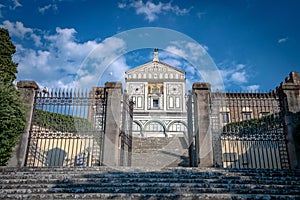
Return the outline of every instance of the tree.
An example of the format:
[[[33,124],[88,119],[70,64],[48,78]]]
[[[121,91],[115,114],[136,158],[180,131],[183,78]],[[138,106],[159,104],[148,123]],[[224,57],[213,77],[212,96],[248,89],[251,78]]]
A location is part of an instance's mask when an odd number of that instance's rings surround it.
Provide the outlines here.
[[[20,133],[23,131],[25,123],[25,110],[23,105],[22,105],[18,90],[16,88],[13,84],[13,82],[16,78],[17,68],[17,64],[12,61],[12,54],[15,53],[15,47],[11,41],[7,29],[0,28],[0,92],[0,165],[5,165],[9,159],[13,148],[16,144],[18,140]]]
[[[16,78],[17,68],[17,64],[12,61],[12,55],[16,52],[16,48],[15,47],[11,41],[11,39],[9,35],[8,30],[4,29],[5,28],[0,28],[0,70],[1,78],[0,80],[4,82],[5,83],[12,83]]]
[[[24,107],[20,101],[19,94],[14,85],[10,84],[4,83],[0,80],[0,165],[5,165],[9,159],[13,148],[16,144],[18,140],[20,133],[24,130],[25,120]]]

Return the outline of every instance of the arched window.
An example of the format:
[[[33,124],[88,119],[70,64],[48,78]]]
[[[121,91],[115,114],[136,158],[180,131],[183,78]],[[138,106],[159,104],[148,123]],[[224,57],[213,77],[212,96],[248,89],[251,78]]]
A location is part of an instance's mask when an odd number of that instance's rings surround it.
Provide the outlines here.
[[[146,125],[145,130],[147,132],[164,132],[164,127],[160,123],[153,121]]]
[[[173,123],[169,128],[169,131],[172,132],[187,132],[187,127],[181,122],[177,122]]]

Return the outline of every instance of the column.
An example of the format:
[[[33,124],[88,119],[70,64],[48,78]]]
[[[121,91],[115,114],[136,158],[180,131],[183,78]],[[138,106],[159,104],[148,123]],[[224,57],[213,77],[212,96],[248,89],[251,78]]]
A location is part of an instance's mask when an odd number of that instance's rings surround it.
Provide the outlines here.
[[[212,133],[210,127],[210,99],[211,87],[209,83],[194,83],[192,87],[196,97],[195,102],[197,109],[195,114],[197,114],[198,118],[198,123],[196,122],[198,126],[196,126],[198,130],[195,130],[199,137],[198,138],[196,134],[196,138],[195,145],[198,145],[198,152],[200,160],[199,161],[198,166],[201,167],[209,167],[213,166],[213,154],[212,137]]]
[[[121,103],[123,94],[122,89],[122,84],[119,82],[106,82],[105,85],[106,96],[107,100],[106,107],[106,112],[104,141],[103,164],[107,166],[118,166],[119,164],[119,141],[121,117]]]
[[[24,104],[26,108],[26,122],[23,133],[20,135],[20,139],[15,148],[13,149],[12,156],[8,162],[7,166],[16,167],[23,167],[25,164],[28,142],[31,123],[34,105],[36,95],[39,90],[39,88],[36,82],[32,81],[19,81],[17,84],[18,90],[20,93],[20,97]]]

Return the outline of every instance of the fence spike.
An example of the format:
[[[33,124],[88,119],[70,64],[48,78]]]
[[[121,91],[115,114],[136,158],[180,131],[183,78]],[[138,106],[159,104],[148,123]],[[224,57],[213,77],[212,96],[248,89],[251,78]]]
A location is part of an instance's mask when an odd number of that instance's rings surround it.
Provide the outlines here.
[[[65,94],[66,90],[65,92],[66,88],[63,88],[62,95],[63,98],[67,97],[66,96]]]

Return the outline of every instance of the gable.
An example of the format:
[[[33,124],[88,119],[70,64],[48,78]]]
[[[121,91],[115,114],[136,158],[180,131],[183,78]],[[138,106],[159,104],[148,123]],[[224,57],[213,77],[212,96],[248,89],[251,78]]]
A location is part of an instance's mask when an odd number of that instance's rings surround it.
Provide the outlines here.
[[[149,62],[143,65],[137,67],[126,72],[126,81],[135,80],[146,80],[150,81],[165,80],[185,80],[185,72],[167,64],[162,62],[156,61],[152,61],[154,62]]]

